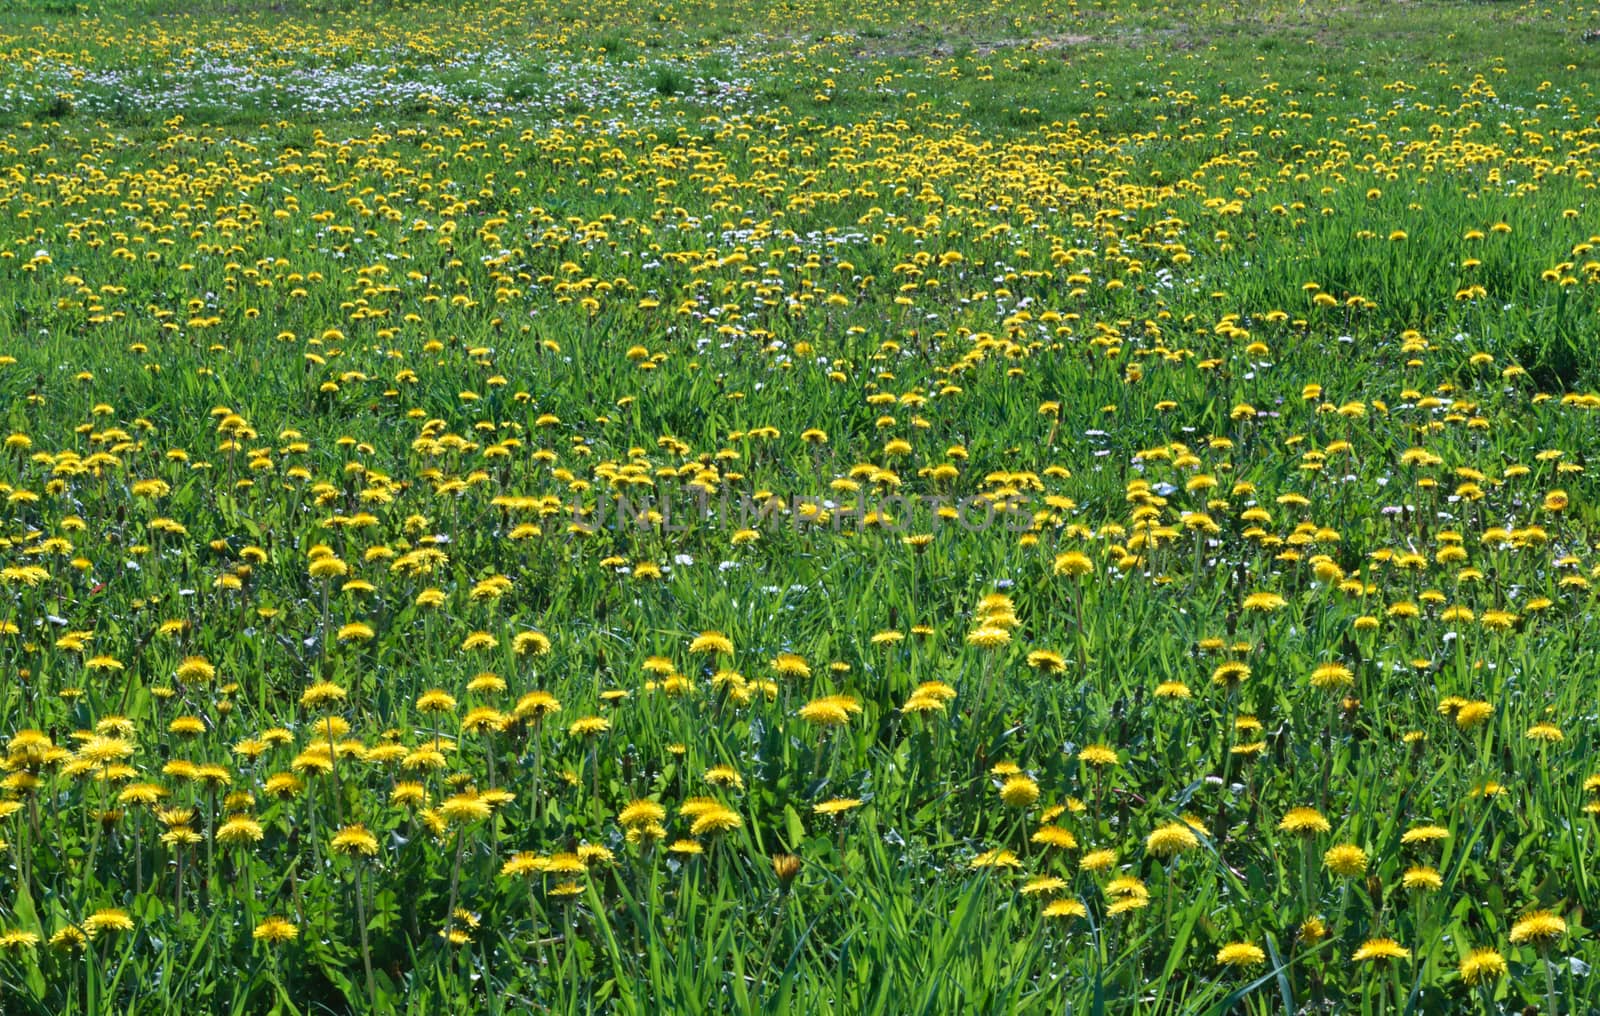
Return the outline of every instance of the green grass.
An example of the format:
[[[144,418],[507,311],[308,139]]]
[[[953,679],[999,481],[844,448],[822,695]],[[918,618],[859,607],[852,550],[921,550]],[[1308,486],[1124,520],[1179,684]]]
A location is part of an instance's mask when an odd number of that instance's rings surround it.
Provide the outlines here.
[[[0,5],[0,885],[0,1012],[205,1011],[1087,1013],[1587,1011],[1595,1006],[1593,725],[1600,362],[1595,9],[1506,3],[994,3],[978,0],[510,6],[420,3],[125,3]],[[828,519],[685,516],[701,490],[714,504],[829,497]],[[627,524],[616,496],[673,509],[654,529]],[[1494,948],[1506,975],[1469,985],[1462,958]],[[360,822],[377,841],[371,858],[341,853],[335,835]],[[1547,944],[1513,930],[1541,908],[1566,922]],[[1365,870],[1342,876],[1323,857],[1341,843],[1362,848]],[[1307,806],[1330,827],[1303,841],[1279,823]],[[1176,822],[1194,840],[1170,858],[1149,837]],[[1374,938],[1410,952],[1391,964],[1352,959]],[[641,799],[662,807],[659,830],[621,819]],[[299,931],[276,946],[252,935],[272,915]],[[1218,953],[1243,942],[1261,961],[1231,968]],[[691,650],[701,632],[725,634],[732,652]]]

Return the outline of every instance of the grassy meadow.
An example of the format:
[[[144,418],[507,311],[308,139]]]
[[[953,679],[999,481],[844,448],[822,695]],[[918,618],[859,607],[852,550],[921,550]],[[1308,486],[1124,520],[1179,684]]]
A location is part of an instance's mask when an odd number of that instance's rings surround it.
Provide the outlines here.
[[[1600,485],[1587,466],[1600,449],[1600,4],[1547,2],[1176,0],[620,0],[616,3],[0,0],[0,1014],[217,1013],[1013,1014],[1585,1013],[1600,1010],[1600,716]]]

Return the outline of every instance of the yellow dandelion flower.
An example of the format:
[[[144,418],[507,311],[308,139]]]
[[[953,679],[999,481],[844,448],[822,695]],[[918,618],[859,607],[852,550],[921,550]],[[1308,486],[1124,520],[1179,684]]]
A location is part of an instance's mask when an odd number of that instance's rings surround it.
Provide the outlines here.
[[[1513,945],[1528,943],[1542,948],[1554,942],[1567,932],[1566,920],[1549,910],[1540,909],[1531,911],[1514,923],[1508,938]]]
[[[1507,962],[1497,949],[1485,947],[1472,950],[1459,962],[1459,973],[1464,983],[1471,986],[1492,982],[1505,975],[1507,971]]]
[[[1358,845],[1346,843],[1337,845],[1326,851],[1323,858],[1325,866],[1334,874],[1344,877],[1354,877],[1365,872],[1369,862],[1368,854]]]
[[[292,941],[299,936],[299,928],[284,917],[278,916],[269,916],[256,925],[252,933],[253,939],[273,945],[283,944]]]
[[[1216,963],[1221,966],[1244,969],[1262,965],[1266,960],[1265,952],[1256,944],[1244,942],[1232,942],[1223,946],[1216,955]]]
[[[1392,960],[1402,960],[1411,958],[1411,951],[1390,938],[1373,938],[1365,941],[1355,952],[1352,957],[1353,962],[1369,962],[1380,963]]]

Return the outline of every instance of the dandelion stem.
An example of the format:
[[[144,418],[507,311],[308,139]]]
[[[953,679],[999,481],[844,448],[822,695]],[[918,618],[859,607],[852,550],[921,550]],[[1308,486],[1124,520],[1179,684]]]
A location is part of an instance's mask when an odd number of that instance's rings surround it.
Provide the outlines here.
[[[598,761],[598,744],[592,741],[590,751],[591,789],[591,798],[595,821],[598,823],[602,821],[602,812],[600,794],[600,777]]]
[[[530,934],[533,939],[535,947],[535,972],[542,970],[544,966],[543,945],[539,935],[539,910],[537,906],[533,882],[531,878],[527,880],[530,920]]]
[[[202,908],[209,911],[211,886],[214,875],[214,846],[216,826],[215,817],[215,788],[210,788],[207,795],[206,869],[204,882],[202,886]]]
[[[375,981],[372,968],[362,877],[362,864],[358,859],[354,869],[354,890],[366,984],[371,1007],[374,1012],[379,1011]]]
[[[778,942],[786,923],[785,919],[787,915],[787,893],[780,890],[778,905],[778,913],[760,965],[757,969],[760,977],[764,980],[768,971]]]
[[[331,579],[324,579],[322,585],[321,608],[321,628],[319,640],[319,646],[322,663],[326,663],[328,656],[328,648],[330,617],[330,597]]]
[[[1231,774],[1232,750],[1235,735],[1236,691],[1230,691],[1228,695],[1225,726],[1222,732],[1223,747],[1222,768],[1222,778],[1217,809],[1214,822],[1213,839],[1220,848],[1223,842],[1227,819],[1227,799]]]
[[[135,863],[135,895],[140,896],[143,892],[142,864],[143,858],[142,825],[142,810],[136,807],[133,814],[134,833],[132,845]]]
[[[1311,839],[1307,838],[1302,840],[1301,861],[1301,893],[1302,903],[1305,909],[1305,919],[1309,920],[1314,914],[1315,909],[1312,889],[1313,847]]]
[[[333,735],[334,729],[330,722],[326,730],[328,736],[330,769],[333,778],[336,825],[343,825],[342,808],[343,801],[342,786],[338,770],[338,752]]]
[[[986,652],[984,656],[983,671],[979,692],[974,705],[974,718],[981,724],[985,716],[985,707],[987,703],[988,692],[993,672],[993,654]]]
[[[453,863],[448,907],[445,917],[443,932],[447,948],[449,944],[449,934],[453,927],[459,887],[459,879],[464,853],[465,844],[464,831],[458,828],[456,836],[457,846]]]
[[[1493,1000],[1492,990],[1487,979],[1479,983],[1478,995],[1483,1009],[1484,1016],[1496,1016],[1496,1011]]]
[[[534,743],[533,748],[533,773],[531,789],[532,805],[532,822],[535,829],[540,828],[542,815],[542,729],[540,723],[535,719],[533,730]]]

